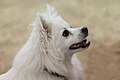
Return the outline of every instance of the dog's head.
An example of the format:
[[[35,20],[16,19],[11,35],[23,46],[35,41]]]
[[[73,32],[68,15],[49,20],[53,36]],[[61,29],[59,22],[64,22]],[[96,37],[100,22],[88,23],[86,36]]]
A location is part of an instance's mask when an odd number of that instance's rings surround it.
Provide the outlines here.
[[[87,38],[88,34],[88,30],[87,27],[72,28],[68,23],[64,21],[55,9],[55,8],[48,5],[47,7],[47,11],[44,13],[38,13],[37,17],[39,17],[38,21],[40,28],[46,35],[45,36],[47,35],[47,39],[49,41],[47,41],[48,43],[51,39],[53,44],[52,47],[53,47],[57,50],[62,52],[63,53],[69,53],[74,54],[72,53],[78,52],[84,50],[88,48],[90,44],[90,42],[87,42],[86,36]]]

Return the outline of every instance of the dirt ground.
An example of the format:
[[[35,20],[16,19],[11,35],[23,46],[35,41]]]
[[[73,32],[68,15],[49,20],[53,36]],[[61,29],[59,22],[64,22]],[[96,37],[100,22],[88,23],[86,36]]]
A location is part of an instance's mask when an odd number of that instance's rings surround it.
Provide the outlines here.
[[[86,69],[87,80],[120,80],[120,0],[69,0],[69,2],[66,0],[0,0],[0,74],[4,73],[5,72],[11,67],[12,61],[15,55],[25,43],[27,40],[30,32],[28,29],[29,24],[33,21],[35,16],[38,11],[41,11],[45,9],[46,3],[52,4],[52,5],[56,6],[56,7],[67,22],[76,27],[81,26],[86,26],[89,28],[90,34],[88,38],[92,43],[89,49],[85,51],[78,53],[77,52],[78,56]]]

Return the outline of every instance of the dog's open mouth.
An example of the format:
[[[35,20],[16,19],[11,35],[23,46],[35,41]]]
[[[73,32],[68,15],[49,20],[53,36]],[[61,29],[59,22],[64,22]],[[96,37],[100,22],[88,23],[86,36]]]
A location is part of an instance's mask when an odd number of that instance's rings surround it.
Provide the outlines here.
[[[74,44],[71,45],[69,49],[73,49],[72,50],[81,48],[85,48],[89,47],[90,43],[90,42],[91,41],[87,42],[87,39],[84,40],[78,43]]]

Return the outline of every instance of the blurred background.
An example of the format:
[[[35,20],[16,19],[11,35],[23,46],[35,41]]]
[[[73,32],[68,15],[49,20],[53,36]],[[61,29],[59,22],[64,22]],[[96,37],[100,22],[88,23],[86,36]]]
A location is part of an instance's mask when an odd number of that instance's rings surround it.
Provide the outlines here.
[[[85,51],[78,53],[77,57],[78,56],[83,64],[86,70],[87,79],[85,80],[120,80],[120,0],[0,0],[0,74],[1,74],[7,71],[11,66],[13,59],[16,54],[26,42],[29,36],[30,31],[31,30],[27,29],[29,25],[34,19],[37,12],[42,11],[46,8],[46,3],[48,3],[54,5],[58,10],[62,17],[71,25],[76,27],[81,26],[86,26],[89,28],[90,34],[88,38],[92,43],[90,47]]]

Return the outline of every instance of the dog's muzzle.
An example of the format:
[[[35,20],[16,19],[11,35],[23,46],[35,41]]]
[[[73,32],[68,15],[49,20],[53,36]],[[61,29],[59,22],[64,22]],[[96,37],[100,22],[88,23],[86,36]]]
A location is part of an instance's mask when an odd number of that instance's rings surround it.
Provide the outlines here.
[[[77,43],[73,44],[68,48],[72,50],[73,50],[81,48],[85,48],[89,47],[91,43],[89,43],[91,42],[86,40],[88,39],[83,39],[83,40]],[[81,30],[81,31],[85,38],[88,36],[88,28],[87,27],[83,27]]]

